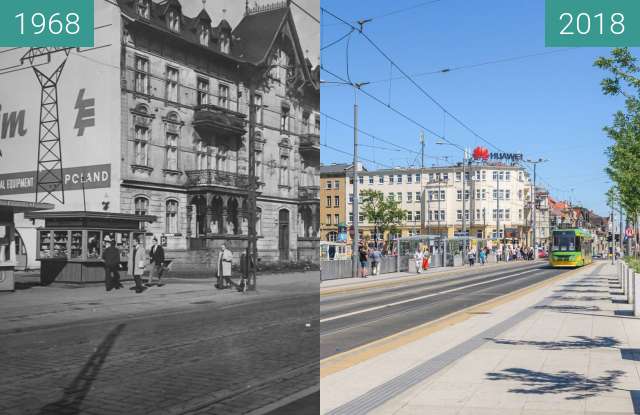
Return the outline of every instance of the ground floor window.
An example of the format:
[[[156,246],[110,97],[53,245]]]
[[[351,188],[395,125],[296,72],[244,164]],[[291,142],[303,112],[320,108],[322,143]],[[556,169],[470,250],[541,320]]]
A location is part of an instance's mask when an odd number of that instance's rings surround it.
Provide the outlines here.
[[[173,234],[178,233],[178,202],[174,200],[170,200],[166,202],[166,233]]]

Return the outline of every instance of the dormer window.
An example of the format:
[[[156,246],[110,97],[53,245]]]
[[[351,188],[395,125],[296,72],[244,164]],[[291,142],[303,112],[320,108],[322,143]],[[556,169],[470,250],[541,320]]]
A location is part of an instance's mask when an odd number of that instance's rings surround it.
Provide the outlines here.
[[[150,18],[150,6],[149,1],[151,0],[137,0],[137,11],[139,16],[143,18],[148,19]]]
[[[209,29],[210,28],[205,25],[201,25],[200,32],[200,44],[204,46],[208,46],[209,44],[209,33],[210,35]]]
[[[228,36],[224,35],[223,34],[220,38],[220,51],[223,53],[228,54],[230,50],[230,42]]]
[[[178,12],[174,10],[172,10],[168,12],[167,17],[167,25],[169,29],[175,32],[180,32],[180,16]]]

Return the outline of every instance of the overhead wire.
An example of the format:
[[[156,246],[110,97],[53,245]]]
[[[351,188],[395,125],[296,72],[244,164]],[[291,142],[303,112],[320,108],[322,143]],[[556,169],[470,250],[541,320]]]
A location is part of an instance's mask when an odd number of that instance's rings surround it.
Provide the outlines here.
[[[336,15],[324,7],[325,12],[346,25],[358,31],[358,33],[366,39],[370,45],[371,45],[388,61],[408,80],[424,95],[439,108],[453,119],[466,130],[485,143],[499,151],[504,152],[504,150],[479,134],[459,118],[453,114],[419,84],[405,71],[375,42],[361,29],[357,28],[347,21]]]

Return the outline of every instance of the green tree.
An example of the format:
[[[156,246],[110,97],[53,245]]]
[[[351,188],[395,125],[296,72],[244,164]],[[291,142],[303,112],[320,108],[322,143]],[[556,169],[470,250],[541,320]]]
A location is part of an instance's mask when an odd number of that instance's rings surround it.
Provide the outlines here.
[[[621,96],[625,98],[625,107],[614,114],[612,125],[604,128],[607,135],[613,142],[606,150],[609,162],[606,172],[615,184],[615,198],[619,200],[631,221],[636,223],[640,210],[640,68],[637,64],[637,60],[627,48],[614,48],[610,57],[599,57],[593,65],[609,72],[609,76],[603,79],[601,83],[602,90],[605,95],[616,96]],[[609,205],[614,197],[614,191],[610,191],[606,194]]]
[[[401,208],[399,202],[384,197],[382,192],[371,189],[367,189],[360,192],[360,197],[363,202],[361,209],[368,222],[375,224],[378,233],[383,233],[388,232],[390,237],[390,234],[398,231],[398,226],[406,219],[407,211]]]

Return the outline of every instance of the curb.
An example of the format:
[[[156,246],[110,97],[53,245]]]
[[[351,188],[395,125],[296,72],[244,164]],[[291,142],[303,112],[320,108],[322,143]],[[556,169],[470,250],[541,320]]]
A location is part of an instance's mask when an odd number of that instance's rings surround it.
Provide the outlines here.
[[[446,276],[458,273],[461,275],[465,275],[478,268],[460,267],[462,268],[439,272],[435,274],[410,274],[384,280],[359,283],[347,284],[343,286],[320,289],[320,297],[357,291],[362,291],[375,288],[399,286],[409,282],[428,280],[437,276]],[[509,263],[480,268],[489,270],[514,268],[518,265],[524,266],[530,264],[536,264],[538,261],[522,261],[511,264]]]

